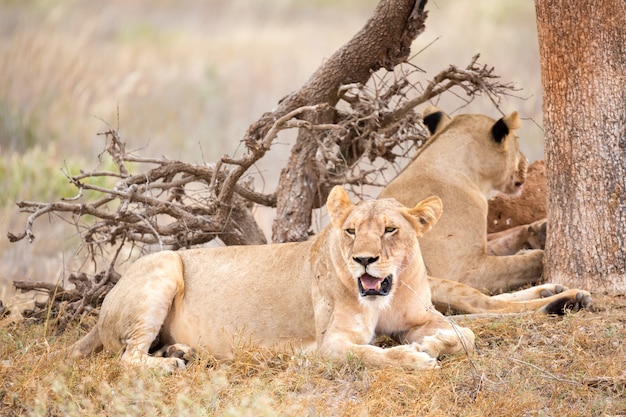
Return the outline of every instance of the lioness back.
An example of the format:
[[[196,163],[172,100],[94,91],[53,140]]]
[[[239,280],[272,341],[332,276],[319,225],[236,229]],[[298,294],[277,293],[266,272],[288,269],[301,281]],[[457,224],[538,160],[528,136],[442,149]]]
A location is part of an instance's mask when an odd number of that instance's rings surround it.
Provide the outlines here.
[[[179,252],[184,266],[185,293],[179,306],[175,305],[169,321],[164,325],[162,337],[165,343],[177,342],[193,346],[202,345],[211,347],[211,352],[218,357],[229,357],[233,351],[234,335],[240,335],[243,343],[250,342],[265,345],[275,345],[287,340],[304,347],[311,347],[315,341],[315,330],[311,297],[310,267],[307,258],[310,243],[276,245],[270,254],[267,246],[243,246],[234,253],[231,248],[219,248],[210,252],[202,249]],[[205,322],[202,326],[191,326],[187,324]]]

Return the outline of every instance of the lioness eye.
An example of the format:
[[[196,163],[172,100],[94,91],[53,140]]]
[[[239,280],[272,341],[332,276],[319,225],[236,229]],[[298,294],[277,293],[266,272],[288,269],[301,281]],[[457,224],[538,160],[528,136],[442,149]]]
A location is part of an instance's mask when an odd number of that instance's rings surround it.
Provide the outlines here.
[[[385,227],[385,234],[389,234],[393,233],[398,229],[395,227]]]
[[[350,236],[354,236],[355,234],[355,229],[353,228],[349,228],[345,230],[346,234]]]

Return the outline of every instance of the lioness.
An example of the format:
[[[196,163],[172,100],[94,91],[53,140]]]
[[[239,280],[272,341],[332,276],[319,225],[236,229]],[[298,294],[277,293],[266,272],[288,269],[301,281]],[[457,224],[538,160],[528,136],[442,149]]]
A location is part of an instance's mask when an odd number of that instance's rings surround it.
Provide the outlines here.
[[[526,173],[526,157],[520,152],[516,132],[522,124],[516,111],[498,120],[482,115],[459,115],[452,118],[435,107],[429,106],[424,110],[423,121],[433,135],[419,154],[400,174],[383,189],[379,198],[393,197],[405,205],[411,205],[427,196],[436,195],[442,199],[445,209],[440,221],[432,232],[420,239],[421,249],[429,275],[461,282],[489,294],[498,293],[541,281],[543,250],[529,250],[510,256],[488,256],[487,251],[487,224],[488,198],[495,191],[511,194],[517,193],[524,182]]]
[[[428,198],[409,209],[390,198],[353,204],[342,187],[334,187],[326,204],[332,224],[307,242],[270,245],[195,249],[176,252],[164,251],[141,258],[132,265],[104,300],[97,325],[73,346],[73,356],[82,356],[103,348],[111,352],[120,352],[123,361],[171,370],[186,366],[179,354],[202,348],[219,358],[231,357],[233,344],[240,338],[264,345],[300,346],[304,349],[315,347],[320,354],[343,359],[349,353],[370,364],[422,368],[434,368],[438,354],[472,351],[475,336],[470,329],[454,326],[432,307],[430,290],[417,238],[427,232],[438,220],[442,211],[441,201],[435,197]],[[387,334],[408,343],[385,349],[369,344],[376,334]],[[176,345],[174,357],[156,357],[148,354],[158,340],[161,345]]]
[[[256,246],[244,246],[159,252],[142,258],[134,263],[104,299],[98,322],[90,332],[70,348],[73,357],[84,356],[103,349],[121,353],[121,360],[171,371],[185,366],[184,359],[201,347],[219,358],[229,358],[239,338],[265,345],[300,346],[332,357],[343,358],[350,353],[371,364],[424,368],[435,367],[438,354],[472,350],[474,339],[471,329],[455,326],[432,307],[431,286],[438,294],[437,307],[473,313],[535,311],[555,313],[590,302],[589,293],[573,290],[562,291],[551,286],[540,287],[498,297],[489,297],[472,288],[457,282],[427,277],[418,241],[441,217],[442,201],[436,197],[427,198],[409,209],[391,198],[352,204],[343,188],[335,186],[326,202],[332,224],[306,242]],[[369,344],[377,334],[387,334],[406,344],[384,349]],[[547,292],[548,298],[523,301],[527,298],[538,298],[540,291]],[[155,357],[149,352],[165,352],[165,357]]]

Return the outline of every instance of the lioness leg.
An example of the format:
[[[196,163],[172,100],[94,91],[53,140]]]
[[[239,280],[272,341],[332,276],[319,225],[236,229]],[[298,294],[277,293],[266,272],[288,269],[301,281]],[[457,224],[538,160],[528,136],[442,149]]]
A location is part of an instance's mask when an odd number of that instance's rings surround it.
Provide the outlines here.
[[[492,296],[491,298],[506,301],[523,301],[539,299],[548,297],[559,294],[569,289],[557,284],[541,284],[543,285],[534,286],[526,289],[508,293],[504,293]]]
[[[542,280],[542,272],[543,250],[530,250],[509,256],[489,256],[485,254],[477,258],[472,264],[467,266],[467,271],[471,272],[464,278],[459,279],[459,281],[488,294],[498,294],[529,285],[535,284]]]
[[[469,286],[453,281],[433,277],[429,277],[429,282],[432,294],[432,301],[438,310],[443,312],[452,311],[472,314],[483,313],[497,313],[540,312],[548,314],[562,314],[566,311],[576,311],[581,308],[587,308],[591,303],[591,295],[586,291],[573,289],[567,290],[560,286],[552,284],[547,284],[531,288],[510,294],[503,294],[496,296],[489,296]]]
[[[416,344],[403,344],[387,348],[383,348],[367,344],[361,344],[350,341],[348,337],[336,336],[331,339],[327,339],[317,351],[323,355],[343,360],[345,360],[346,356],[353,355],[367,364],[377,366],[398,366],[411,369],[434,369],[437,365],[436,356],[433,356],[419,348]]]
[[[527,225],[522,225],[494,233],[487,234],[487,243],[486,250],[488,255],[501,256],[512,255],[517,253],[522,250],[535,249],[544,249],[546,236],[546,221],[543,219]]]
[[[377,366],[398,366],[411,369],[431,369],[437,366],[436,357],[422,351],[414,344],[404,344],[388,348],[383,348],[369,344],[375,336],[375,328],[378,317],[362,314],[357,306],[336,306],[331,323],[324,327],[324,331],[319,335],[318,344],[318,353],[345,361],[347,355],[353,355],[367,364]]]
[[[385,349],[365,343],[361,344],[354,341],[354,337],[365,332],[357,332],[355,327],[341,331],[333,329],[326,332],[333,336],[324,338],[319,350],[321,354],[342,358],[348,353],[357,356],[366,363],[381,366],[401,366],[406,368],[423,369],[431,369],[437,366],[436,358],[442,354],[452,354],[462,352],[473,353],[475,337],[473,332],[468,328],[457,326],[440,313],[432,309],[425,312],[425,320],[418,325],[413,326],[409,331],[392,335],[403,344]]]
[[[132,265],[123,277],[109,293],[103,302],[99,321],[97,327],[105,349],[122,352],[121,361],[144,365],[169,371],[186,366],[184,360],[177,357],[154,357],[149,354],[149,349],[158,337],[174,303],[180,305],[184,290],[183,271],[182,262],[179,255],[170,251],[164,251],[141,258]],[[164,342],[170,343],[173,341],[165,340]]]
[[[463,352],[472,353],[474,349],[475,335],[469,328],[459,326],[454,324],[448,319],[437,311],[432,311],[430,320],[424,324],[415,327],[408,331],[404,338],[407,342],[416,344],[420,351],[427,353],[431,356],[436,357],[443,354],[453,354]]]

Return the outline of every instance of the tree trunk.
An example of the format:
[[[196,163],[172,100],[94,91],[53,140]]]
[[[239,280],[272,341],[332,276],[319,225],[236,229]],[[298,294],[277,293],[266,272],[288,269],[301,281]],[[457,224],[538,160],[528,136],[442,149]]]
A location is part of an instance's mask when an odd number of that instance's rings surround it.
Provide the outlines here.
[[[301,89],[282,100],[280,106],[288,110],[301,106],[326,103],[333,107],[338,101],[338,90],[340,86],[351,83],[366,83],[373,72],[381,68],[393,69],[396,65],[406,60],[409,55],[411,43],[424,29],[424,23],[427,13],[423,10],[427,0],[381,0],[368,22],[347,44],[342,47],[318,69]],[[319,174],[315,165],[315,157],[317,146],[313,132],[301,128],[286,168],[282,170],[277,188],[277,214],[273,224],[273,242],[301,241],[308,238],[311,221],[311,211],[325,199],[328,190],[317,190]],[[334,121],[334,111],[330,110],[321,114],[313,115],[305,115],[304,119],[320,123]],[[263,131],[255,132],[258,126],[263,126],[263,119],[256,125],[251,127],[248,132],[248,137],[263,136]]]
[[[545,135],[545,154],[547,173],[547,209],[548,231],[544,261],[544,274],[548,281],[591,290],[626,294],[626,2],[622,0],[577,1],[557,0],[535,0],[540,51]]]

